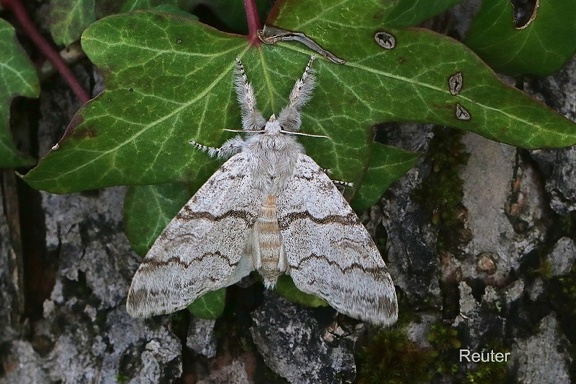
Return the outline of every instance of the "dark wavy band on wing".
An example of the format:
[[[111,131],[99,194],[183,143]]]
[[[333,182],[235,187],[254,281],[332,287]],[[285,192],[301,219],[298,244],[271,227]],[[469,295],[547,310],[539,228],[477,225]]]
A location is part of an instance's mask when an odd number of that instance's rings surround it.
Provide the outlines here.
[[[278,221],[280,230],[284,230],[289,228],[294,221],[307,219],[317,224],[323,224],[336,223],[344,225],[362,225],[359,219],[355,213],[351,212],[346,215],[330,215],[320,218],[313,215],[307,210],[299,212],[292,212],[281,216]]]
[[[158,260],[151,258],[145,258],[142,262],[140,268],[143,272],[147,267],[160,267],[165,266],[171,264],[176,264],[188,269],[192,263],[200,263],[207,257],[214,257],[214,256],[227,261],[227,262],[230,267],[234,267],[239,264],[239,260],[236,262],[230,263],[230,259],[222,254],[222,253],[218,251],[216,252],[207,252],[200,256],[190,260],[191,261],[187,263],[182,261],[180,256],[172,257],[166,260]]]
[[[188,221],[192,220],[203,219],[211,221],[216,222],[229,218],[237,218],[245,221],[248,227],[253,226],[257,219],[257,216],[248,212],[244,210],[230,210],[220,215],[215,215],[209,212],[205,211],[195,211],[187,205],[180,211],[175,219]]]
[[[364,267],[359,263],[354,262],[343,268],[338,262],[332,260],[328,257],[323,255],[318,255],[313,253],[308,256],[303,257],[299,259],[297,265],[290,265],[290,269],[300,269],[301,264],[303,264],[312,260],[316,259],[329,265],[335,267],[339,270],[344,274],[353,270],[360,270],[364,272],[369,273],[374,276],[378,276],[385,273],[388,273],[388,270],[386,266]]]

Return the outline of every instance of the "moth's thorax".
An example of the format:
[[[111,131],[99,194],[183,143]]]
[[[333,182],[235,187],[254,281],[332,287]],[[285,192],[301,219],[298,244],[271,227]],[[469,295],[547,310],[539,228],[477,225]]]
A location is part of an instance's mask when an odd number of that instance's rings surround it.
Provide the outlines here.
[[[262,132],[255,134],[247,139],[243,150],[249,153],[251,162],[250,166],[252,171],[254,183],[254,187],[267,193],[276,195],[285,188],[286,184],[294,172],[294,167],[300,153],[304,153],[303,147],[298,143],[294,137],[282,132],[281,127],[275,119],[273,114]]]

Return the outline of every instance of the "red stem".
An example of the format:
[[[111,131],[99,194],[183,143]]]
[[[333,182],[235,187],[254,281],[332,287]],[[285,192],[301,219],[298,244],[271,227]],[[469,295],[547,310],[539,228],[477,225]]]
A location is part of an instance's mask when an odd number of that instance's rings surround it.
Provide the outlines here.
[[[257,32],[258,29],[261,29],[261,25],[256,4],[256,0],[243,0],[247,20],[249,35],[249,43],[254,46],[260,44],[260,40],[258,39]]]
[[[43,37],[38,30],[27,14],[23,6],[19,0],[0,0],[0,3],[6,8],[11,10],[28,36],[43,54],[52,64],[67,82],[82,104],[87,103],[90,99],[88,94],[83,88],[73,73],[58,53]]]

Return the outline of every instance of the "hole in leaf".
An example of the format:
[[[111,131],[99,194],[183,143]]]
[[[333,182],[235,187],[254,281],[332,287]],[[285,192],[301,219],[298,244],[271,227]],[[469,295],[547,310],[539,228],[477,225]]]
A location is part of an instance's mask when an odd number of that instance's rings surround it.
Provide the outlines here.
[[[537,10],[539,6],[539,0],[511,0],[513,8],[513,17],[515,28],[520,30],[525,28],[536,18]]]
[[[375,33],[374,38],[376,43],[383,48],[389,50],[395,48],[396,44],[395,37],[392,35],[386,32],[382,31]]]
[[[449,90],[451,94],[451,95],[455,95],[459,94],[460,90],[462,89],[463,83],[463,77],[461,72],[457,72],[449,78],[448,85],[449,83]]]
[[[460,120],[467,121],[471,119],[471,115],[470,114],[463,106],[458,103],[456,105],[455,115],[458,120]]]

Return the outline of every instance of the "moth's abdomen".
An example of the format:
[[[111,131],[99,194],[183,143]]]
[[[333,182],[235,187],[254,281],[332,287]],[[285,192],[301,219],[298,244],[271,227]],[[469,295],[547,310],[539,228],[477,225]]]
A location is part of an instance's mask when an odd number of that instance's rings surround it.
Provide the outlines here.
[[[262,206],[259,216],[254,227],[254,239],[253,250],[254,266],[262,276],[264,281],[264,285],[268,288],[273,288],[276,284],[278,278],[286,269],[285,257],[277,218],[276,195],[267,195],[264,200]]]

